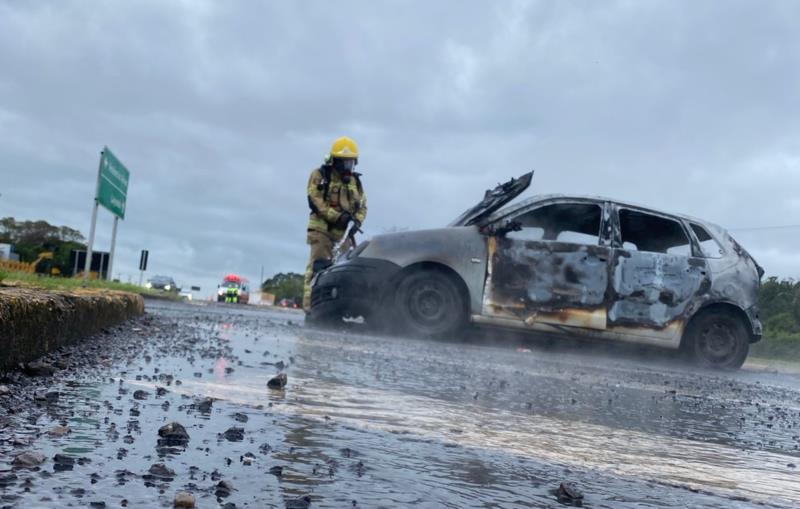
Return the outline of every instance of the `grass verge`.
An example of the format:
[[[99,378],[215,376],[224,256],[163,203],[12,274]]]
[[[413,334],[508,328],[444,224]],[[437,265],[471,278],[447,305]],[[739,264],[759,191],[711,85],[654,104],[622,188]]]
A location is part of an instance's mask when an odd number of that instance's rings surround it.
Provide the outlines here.
[[[760,342],[751,345],[750,355],[755,357],[796,362],[800,362],[800,334],[771,334],[767,331]]]
[[[16,272],[0,273],[0,283],[7,286],[16,286],[48,290],[79,290],[84,288],[84,279],[51,277],[35,274]],[[110,289],[138,294],[147,297],[174,300],[183,300],[177,294],[149,289],[136,285],[103,280],[87,280],[85,288],[96,289]]]

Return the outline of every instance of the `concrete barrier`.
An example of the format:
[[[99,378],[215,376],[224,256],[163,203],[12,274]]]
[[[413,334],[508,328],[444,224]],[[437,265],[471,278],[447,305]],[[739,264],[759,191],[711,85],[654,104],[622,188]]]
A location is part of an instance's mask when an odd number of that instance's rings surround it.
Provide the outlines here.
[[[140,295],[123,292],[100,290],[51,291],[12,287],[0,288],[0,371],[7,371],[17,366],[19,362],[28,362],[67,344],[73,343],[91,335],[102,329],[119,323],[129,318],[143,314],[144,302]]]

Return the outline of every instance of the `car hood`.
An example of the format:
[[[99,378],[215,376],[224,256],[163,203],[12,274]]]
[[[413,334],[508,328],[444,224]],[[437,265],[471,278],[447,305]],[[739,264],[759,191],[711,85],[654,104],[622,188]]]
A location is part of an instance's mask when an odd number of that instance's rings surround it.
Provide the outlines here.
[[[459,266],[472,267],[475,263],[471,258],[486,259],[486,242],[476,226],[465,226],[389,233],[376,236],[363,245],[362,251],[348,260],[354,261],[360,258],[369,258],[389,261],[401,267],[405,267],[420,262],[435,262],[455,268]]]
[[[488,216],[518,196],[529,187],[533,176],[533,170],[517,178],[513,178],[507,182],[500,184],[495,188],[486,191],[484,197],[480,202],[463,213],[447,226],[467,226],[476,224],[482,219]]]

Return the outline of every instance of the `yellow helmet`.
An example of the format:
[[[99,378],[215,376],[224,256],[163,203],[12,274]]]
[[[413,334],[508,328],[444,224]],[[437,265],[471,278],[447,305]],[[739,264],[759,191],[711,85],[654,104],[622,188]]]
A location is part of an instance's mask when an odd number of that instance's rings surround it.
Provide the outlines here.
[[[340,137],[334,141],[331,150],[330,155],[332,158],[357,159],[359,156],[358,148],[356,142],[352,139],[348,137]]]

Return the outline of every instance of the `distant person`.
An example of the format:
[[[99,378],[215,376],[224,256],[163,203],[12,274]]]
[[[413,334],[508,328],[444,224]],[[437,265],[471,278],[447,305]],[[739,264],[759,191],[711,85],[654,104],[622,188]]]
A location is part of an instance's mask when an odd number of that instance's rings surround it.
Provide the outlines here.
[[[331,262],[335,245],[343,239],[349,224],[358,229],[366,218],[367,210],[367,201],[360,178],[360,174],[354,171],[359,155],[357,144],[351,138],[341,137],[334,141],[330,153],[321,167],[313,170],[310,176],[307,189],[308,203],[311,210],[307,230],[307,242],[310,247],[310,258],[305,275],[303,302],[303,309],[308,312],[311,306],[311,281],[313,274]]]

